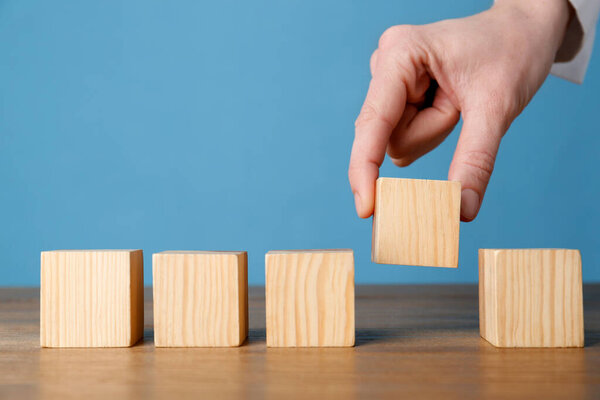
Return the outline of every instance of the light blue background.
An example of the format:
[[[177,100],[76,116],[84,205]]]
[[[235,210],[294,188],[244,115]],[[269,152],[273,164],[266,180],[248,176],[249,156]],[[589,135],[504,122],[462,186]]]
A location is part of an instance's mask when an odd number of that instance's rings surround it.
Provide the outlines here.
[[[350,247],[355,250],[357,283],[476,282],[478,247],[562,247],[582,249],[585,281],[600,281],[600,188],[598,160],[600,155],[598,42],[584,85],[578,86],[551,76],[522,116],[514,123],[504,141],[479,219],[461,226],[459,269],[444,269],[377,265],[370,262],[371,221],[357,219],[347,179],[347,166],[353,135],[353,124],[369,82],[368,58],[385,28],[400,23],[420,24],[474,13],[490,5],[480,1],[341,1],[293,0],[62,2],[12,0],[0,2],[0,285],[38,285],[40,250],[71,248],[142,248],[145,252],[145,282],[151,283],[151,253],[169,249],[248,249],[250,284],[264,282],[264,253],[269,249]],[[407,169],[398,169],[386,161],[382,176],[445,179],[457,137],[456,130],[442,146]]]

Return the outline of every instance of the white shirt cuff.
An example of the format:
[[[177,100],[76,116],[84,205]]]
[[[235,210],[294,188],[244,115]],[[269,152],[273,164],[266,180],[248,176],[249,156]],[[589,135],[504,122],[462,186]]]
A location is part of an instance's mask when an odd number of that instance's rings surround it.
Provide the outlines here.
[[[582,83],[587,69],[592,52],[596,29],[596,25],[600,8],[600,0],[569,0],[574,10],[574,14],[567,28],[563,42],[557,54],[557,58],[551,69],[552,74],[576,83]]]

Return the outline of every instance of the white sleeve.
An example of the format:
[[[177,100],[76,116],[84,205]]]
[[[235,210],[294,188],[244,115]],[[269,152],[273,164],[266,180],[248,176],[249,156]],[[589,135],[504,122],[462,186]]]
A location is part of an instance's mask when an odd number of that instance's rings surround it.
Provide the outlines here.
[[[600,6],[600,0],[568,0],[575,11],[567,28],[563,42],[558,52],[554,63],[551,69],[552,74],[576,83],[582,83],[591,56]]]

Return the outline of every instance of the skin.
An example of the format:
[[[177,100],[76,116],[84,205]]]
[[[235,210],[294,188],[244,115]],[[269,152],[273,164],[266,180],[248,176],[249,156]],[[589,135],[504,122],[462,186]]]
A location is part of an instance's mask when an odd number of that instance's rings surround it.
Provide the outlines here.
[[[447,179],[461,181],[461,220],[470,222],[477,216],[492,172],[501,140],[513,121],[524,109],[547,77],[563,39],[570,16],[570,8],[566,0],[500,0],[490,9],[474,16],[419,26],[398,25],[384,32],[370,62],[372,77],[367,94],[357,121],[349,168],[349,181],[355,197],[356,210],[359,217],[368,218],[373,214],[376,178],[386,153],[398,167],[407,166],[439,145],[450,133],[462,116],[463,125]]]

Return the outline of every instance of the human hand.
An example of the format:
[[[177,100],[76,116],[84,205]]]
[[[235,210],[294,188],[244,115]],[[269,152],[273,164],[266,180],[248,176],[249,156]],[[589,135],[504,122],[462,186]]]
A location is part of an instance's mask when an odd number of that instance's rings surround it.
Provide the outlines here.
[[[562,41],[569,18],[569,6],[566,0],[498,0],[492,8],[474,16],[419,26],[395,26],[384,32],[371,59],[372,78],[364,104],[358,117],[349,168],[349,180],[354,194],[357,214],[364,219],[373,214],[375,183],[386,152],[397,166],[407,166],[436,147],[450,134],[462,115],[463,125],[447,179],[460,181],[462,185],[461,204],[461,220],[470,221],[476,217],[493,169],[500,141],[512,122],[524,109],[546,78]]]

